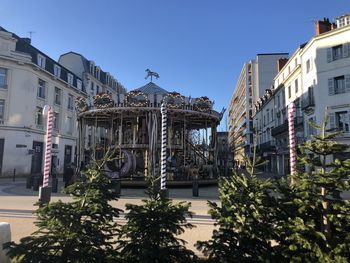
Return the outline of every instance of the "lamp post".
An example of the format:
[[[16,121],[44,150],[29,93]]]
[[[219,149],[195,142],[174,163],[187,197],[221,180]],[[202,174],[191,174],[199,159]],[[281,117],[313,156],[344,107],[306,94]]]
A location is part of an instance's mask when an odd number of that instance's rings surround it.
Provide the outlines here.
[[[161,133],[162,131],[161,138],[161,184],[160,189],[162,194],[167,197],[168,196],[168,192],[166,186],[166,176],[167,156],[167,105],[165,99],[161,105],[162,128]]]
[[[45,142],[45,149],[44,168],[43,185],[39,190],[39,201],[42,203],[48,203],[50,202],[51,194],[51,187],[48,186],[49,180],[49,176],[51,168],[52,141],[51,140],[52,136],[52,132],[54,117],[54,112],[52,107],[48,105],[45,105],[43,111],[43,116],[47,115],[47,132]]]

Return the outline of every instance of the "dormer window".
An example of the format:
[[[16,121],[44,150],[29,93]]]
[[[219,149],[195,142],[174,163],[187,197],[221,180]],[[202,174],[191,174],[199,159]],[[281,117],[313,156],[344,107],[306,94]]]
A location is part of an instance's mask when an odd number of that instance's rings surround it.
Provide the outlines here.
[[[82,81],[78,79],[77,82],[77,88],[80,90],[82,90]]]
[[[67,78],[67,80],[68,84],[73,85],[73,82],[74,78],[72,74],[70,73],[68,73]]]
[[[54,65],[54,76],[58,78],[60,78],[61,74],[61,67],[57,65]]]
[[[91,60],[90,63],[90,74],[92,74],[93,76],[94,72],[94,64]]]
[[[46,58],[43,56],[39,54],[37,56],[37,63],[39,67],[44,68],[45,68]]]

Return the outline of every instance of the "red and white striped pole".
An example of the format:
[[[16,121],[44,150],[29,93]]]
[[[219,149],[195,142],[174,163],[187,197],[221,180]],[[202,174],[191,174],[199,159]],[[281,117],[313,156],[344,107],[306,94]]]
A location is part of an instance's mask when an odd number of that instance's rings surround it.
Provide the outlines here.
[[[290,168],[291,180],[291,184],[294,184],[295,179],[294,176],[296,169],[296,162],[295,145],[296,147],[295,139],[294,120],[294,114],[296,110],[295,104],[293,102],[288,105],[288,118],[289,136],[290,156]]]
[[[48,187],[49,179],[49,175],[51,168],[51,159],[52,139],[52,132],[54,117],[54,112],[51,106],[47,105],[46,104],[43,110],[43,116],[47,115],[47,133],[45,143],[45,151],[44,166],[43,187]]]

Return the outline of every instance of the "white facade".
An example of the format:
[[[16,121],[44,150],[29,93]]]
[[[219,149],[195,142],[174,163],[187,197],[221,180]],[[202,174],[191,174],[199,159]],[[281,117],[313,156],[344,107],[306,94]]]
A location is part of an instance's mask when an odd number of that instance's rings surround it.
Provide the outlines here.
[[[53,106],[55,113],[55,120],[53,134],[53,160],[59,173],[63,172],[64,166],[74,161],[74,153],[77,140],[76,114],[75,110],[74,99],[79,96],[87,97],[81,85],[77,88],[80,79],[72,73],[29,44],[27,40],[19,37],[0,28],[0,175],[11,175],[16,168],[16,174],[30,174],[42,172],[46,120],[42,117],[42,110],[45,104]],[[69,78],[73,81],[71,85],[67,82]],[[25,48],[29,53],[22,52]]]
[[[329,117],[328,129],[344,132],[336,138],[340,143],[350,144],[350,25],[344,25],[339,28],[334,28],[327,20],[321,23],[329,23],[329,30],[318,34],[307,43],[297,49],[289,60],[274,78],[274,88],[272,94],[273,99],[266,100],[262,97],[256,107],[256,113],[254,117],[254,127],[262,133],[271,126],[265,125],[260,125],[261,121],[266,115],[266,109],[273,108],[275,117],[274,126],[271,130],[271,143],[275,147],[270,152],[264,151],[262,155],[267,156],[270,162],[276,162],[276,166],[272,165],[269,171],[281,174],[289,173],[288,127],[286,114],[288,105],[293,101],[296,105],[296,112],[295,125],[297,145],[317,132],[310,124],[310,120],[319,124],[323,121],[326,111]],[[350,153],[345,153],[341,156],[336,158],[350,158]],[[266,142],[266,137],[259,137],[260,145]]]

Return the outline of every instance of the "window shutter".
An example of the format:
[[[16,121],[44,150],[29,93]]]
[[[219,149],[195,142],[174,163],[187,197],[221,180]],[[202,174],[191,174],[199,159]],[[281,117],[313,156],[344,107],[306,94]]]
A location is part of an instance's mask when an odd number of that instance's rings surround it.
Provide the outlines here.
[[[350,93],[350,74],[346,75],[345,76],[345,92]]]
[[[330,129],[334,129],[336,128],[335,117],[335,113],[329,113],[329,127]]]
[[[343,56],[344,58],[349,57],[349,48],[350,44],[349,43],[345,43],[344,45],[343,43]]]
[[[332,60],[332,49],[331,48],[327,48],[327,61],[329,64]]]
[[[335,94],[334,87],[334,82],[333,78],[329,78],[331,79],[328,79],[328,85],[329,95],[331,96]]]

